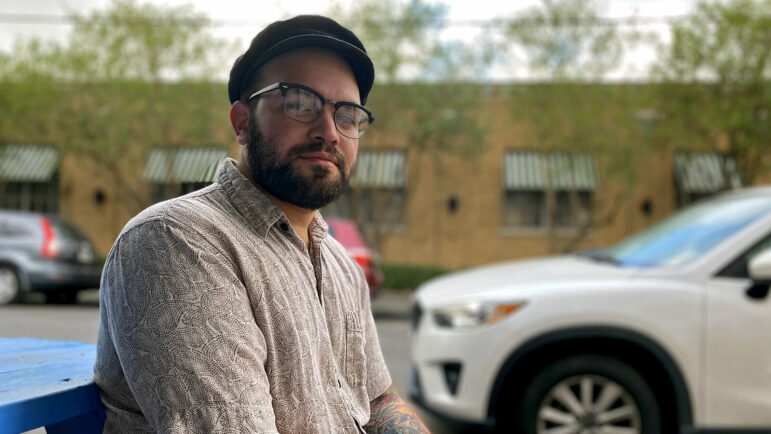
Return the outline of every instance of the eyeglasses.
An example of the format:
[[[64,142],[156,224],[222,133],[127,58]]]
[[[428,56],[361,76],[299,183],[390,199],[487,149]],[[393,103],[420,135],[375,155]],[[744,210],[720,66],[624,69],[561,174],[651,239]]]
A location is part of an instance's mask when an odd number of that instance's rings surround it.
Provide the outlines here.
[[[337,102],[329,100],[317,91],[309,87],[298,84],[279,82],[266,87],[251,94],[248,99],[249,101],[271,91],[278,89],[283,97],[283,108],[285,115],[296,121],[304,123],[312,123],[320,117],[324,104],[333,104],[335,108],[334,121],[337,131],[345,137],[356,139],[362,136],[363,132],[374,120],[374,114],[364,106],[350,102]]]

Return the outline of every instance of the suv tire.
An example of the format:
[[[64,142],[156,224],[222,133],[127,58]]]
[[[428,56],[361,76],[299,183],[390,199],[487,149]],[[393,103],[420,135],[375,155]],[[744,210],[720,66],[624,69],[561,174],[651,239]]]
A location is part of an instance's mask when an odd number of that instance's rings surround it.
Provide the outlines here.
[[[517,417],[518,432],[529,434],[540,434],[555,428],[564,427],[566,432],[594,432],[593,428],[622,428],[636,434],[659,434],[661,430],[661,412],[656,400],[654,392],[637,370],[621,360],[604,355],[584,354],[564,358],[552,363],[534,375],[529,384],[525,387]],[[575,426],[575,431],[570,430],[568,426]]]
[[[17,300],[20,296],[20,280],[14,268],[8,265],[0,264],[0,305],[4,305]]]

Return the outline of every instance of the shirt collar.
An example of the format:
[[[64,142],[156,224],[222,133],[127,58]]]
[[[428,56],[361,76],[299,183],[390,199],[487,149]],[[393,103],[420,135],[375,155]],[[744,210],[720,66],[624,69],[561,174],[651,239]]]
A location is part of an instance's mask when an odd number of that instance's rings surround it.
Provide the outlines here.
[[[266,236],[271,227],[282,222],[289,224],[287,217],[281,209],[276,206],[270,198],[252,184],[250,180],[240,173],[235,164],[235,159],[227,158],[223,164],[217,179],[237,210],[255,229],[262,237]],[[322,240],[328,233],[328,227],[320,213],[316,211],[309,230],[311,237],[315,240]]]

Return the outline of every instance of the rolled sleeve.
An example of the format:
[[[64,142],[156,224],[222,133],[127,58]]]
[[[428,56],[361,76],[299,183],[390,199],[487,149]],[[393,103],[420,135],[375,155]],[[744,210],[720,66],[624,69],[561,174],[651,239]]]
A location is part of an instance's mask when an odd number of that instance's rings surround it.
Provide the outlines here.
[[[365,352],[367,363],[367,375],[366,390],[370,401],[375,399],[381,395],[391,386],[392,382],[379,342],[376,326],[371,308],[371,303],[369,289],[362,275],[361,280],[365,283],[359,287],[363,288],[359,292],[365,340]]]
[[[115,353],[131,392],[146,420],[156,432],[180,433],[237,432],[276,432],[269,381],[265,369],[267,355],[265,338],[255,323],[248,296],[236,268],[230,259],[193,231],[181,230],[161,221],[150,221],[126,231],[115,245],[105,266],[102,291],[102,306]],[[111,385],[99,385],[109,394]]]

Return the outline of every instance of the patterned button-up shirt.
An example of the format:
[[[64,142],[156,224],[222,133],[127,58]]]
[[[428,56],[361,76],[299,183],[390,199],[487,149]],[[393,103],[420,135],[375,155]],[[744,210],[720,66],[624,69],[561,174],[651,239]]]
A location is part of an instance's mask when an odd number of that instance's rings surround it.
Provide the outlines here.
[[[228,159],[215,184],[191,194],[150,207],[128,223],[113,246],[104,269],[101,286],[101,316],[94,377],[108,411],[105,432],[222,433],[270,432],[295,433],[330,433],[357,432],[370,418],[370,401],[384,393],[392,383],[380,350],[364,275],[339,243],[327,234],[327,227],[318,212],[311,225],[309,246],[294,233],[284,213],[246,179]]]

